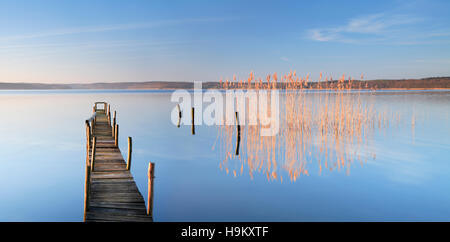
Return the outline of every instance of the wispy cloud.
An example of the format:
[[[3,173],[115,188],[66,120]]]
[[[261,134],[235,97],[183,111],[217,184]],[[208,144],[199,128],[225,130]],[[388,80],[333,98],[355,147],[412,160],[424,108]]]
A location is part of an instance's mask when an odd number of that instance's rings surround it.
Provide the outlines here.
[[[113,31],[121,31],[139,29],[153,28],[158,27],[169,26],[198,23],[215,22],[224,21],[234,19],[232,18],[192,18],[188,19],[168,20],[140,23],[120,24],[101,26],[94,26],[78,27],[62,29],[55,30],[43,32],[19,35],[9,36],[0,36],[0,41],[8,41],[28,39],[41,38],[58,36],[78,34],[89,33],[97,33]]]
[[[55,50],[62,49],[66,50],[71,49],[97,49],[101,48],[103,49],[107,48],[130,47],[152,47],[182,45],[188,44],[193,42],[179,40],[175,41],[174,40],[154,41],[111,41],[101,41],[91,42],[93,41],[85,42],[73,42],[55,43],[33,44],[18,44],[4,45],[0,46],[0,52],[11,51],[17,52],[17,51],[40,50],[50,49]]]
[[[379,41],[385,40],[390,38],[397,33],[403,28],[409,25],[410,26],[421,21],[423,19],[407,15],[396,14],[378,13],[350,19],[345,25],[333,27],[311,29],[307,31],[307,37],[312,40],[324,42],[330,41],[343,42],[352,42],[350,43],[358,42],[362,40]]]

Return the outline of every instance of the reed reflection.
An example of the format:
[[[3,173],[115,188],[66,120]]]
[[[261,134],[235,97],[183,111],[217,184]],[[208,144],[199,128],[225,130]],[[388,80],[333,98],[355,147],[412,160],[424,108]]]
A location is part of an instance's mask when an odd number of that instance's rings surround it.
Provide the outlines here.
[[[235,77],[230,81],[220,82],[224,89],[235,88],[262,90],[271,90],[283,87],[282,94],[280,98],[280,132],[275,136],[261,136],[261,126],[259,121],[257,125],[245,125],[239,131],[233,126],[226,125],[218,127],[218,148],[223,158],[219,165],[220,169],[236,177],[243,174],[245,169],[253,180],[255,173],[262,173],[270,180],[282,181],[288,179],[295,182],[301,175],[308,175],[315,169],[320,175],[324,170],[333,171],[344,171],[350,175],[350,168],[353,163],[358,163],[362,165],[369,159],[376,159],[376,153],[370,149],[371,142],[375,133],[381,130],[386,130],[392,124],[398,125],[400,118],[399,114],[392,113],[383,108],[383,112],[377,110],[374,103],[376,97],[373,89],[369,89],[360,81],[346,80],[343,75],[339,81],[331,81],[327,76],[322,83],[322,74],[318,82],[311,83],[308,76],[299,78],[294,71],[278,79],[277,74],[267,76],[265,83],[261,79],[256,80],[251,72],[246,83],[241,80],[237,81]],[[240,141],[240,147],[232,144],[237,136],[236,142]],[[240,148],[240,152],[234,148]]]

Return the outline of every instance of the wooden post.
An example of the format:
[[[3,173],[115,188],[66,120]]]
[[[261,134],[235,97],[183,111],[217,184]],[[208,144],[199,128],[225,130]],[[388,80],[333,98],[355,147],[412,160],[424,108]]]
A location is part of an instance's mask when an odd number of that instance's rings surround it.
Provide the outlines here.
[[[127,170],[130,170],[131,166],[132,150],[132,138],[130,137],[128,137],[128,148],[127,163]]]
[[[178,115],[180,119],[182,116],[182,114],[181,109],[178,103],[177,106],[177,107],[179,115]]]
[[[91,137],[90,128],[89,122],[87,119],[85,122],[86,131],[87,145],[87,151],[89,154],[90,145],[91,141]]]
[[[98,113],[97,112],[97,107],[96,106],[98,105],[94,104],[93,111],[94,114]],[[94,126],[96,122],[96,118],[97,118],[95,114],[93,121],[93,125],[91,126]]]
[[[91,138],[94,134],[94,120],[91,120],[90,123],[90,130]]]
[[[195,108],[193,107],[192,106],[191,111],[192,123],[191,127],[192,135],[195,135],[195,118],[194,120],[195,116],[194,114],[195,112]]]
[[[91,171],[94,171],[95,156],[96,150],[96,138],[94,135],[93,140],[92,149],[91,156],[91,160],[90,164],[91,168]]]
[[[115,133],[116,119],[116,111],[114,111],[113,122],[112,127],[111,125],[112,129],[112,137],[114,137]]]
[[[179,105],[180,104],[177,104],[178,114],[178,118],[179,116],[177,127],[180,128],[181,120],[182,116],[181,109]]]
[[[110,108],[110,104],[107,105],[107,110],[105,110],[107,117],[109,126],[110,124],[111,126],[111,117]]]
[[[178,119],[177,128],[180,128],[181,122],[181,118]]]
[[[153,217],[153,185],[155,164],[150,162],[149,161],[148,176],[148,192],[147,211],[147,215]]]
[[[241,131],[240,127],[240,123],[239,116],[238,112],[235,112],[236,121],[237,133],[240,137],[240,129]]]
[[[118,147],[118,142],[119,130],[119,126],[117,123],[115,126],[114,139],[115,137],[115,146]]]
[[[88,163],[86,166],[85,179],[85,185],[84,208],[85,212],[88,211],[89,211],[89,203],[90,185],[90,173],[91,167]],[[85,215],[86,217],[86,214]]]
[[[239,155],[239,150],[241,135],[241,129],[239,120],[239,116],[238,112],[235,112],[236,120],[237,137],[236,147],[235,154],[238,155]]]

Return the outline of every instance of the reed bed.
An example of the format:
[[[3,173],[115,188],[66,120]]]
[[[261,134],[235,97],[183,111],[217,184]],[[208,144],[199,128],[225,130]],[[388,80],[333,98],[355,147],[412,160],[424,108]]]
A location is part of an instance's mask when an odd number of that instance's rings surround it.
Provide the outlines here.
[[[256,173],[264,174],[269,181],[281,181],[285,180],[296,181],[301,175],[309,175],[313,169],[320,174],[326,171],[344,171],[349,175],[351,164],[358,163],[362,165],[370,158],[375,160],[376,154],[369,149],[371,138],[377,130],[388,128],[392,120],[399,122],[400,118],[398,114],[378,111],[374,106],[374,99],[373,90],[364,85],[362,81],[355,81],[351,78],[346,79],[344,75],[338,81],[331,81],[330,77],[322,78],[322,73],[319,80],[312,82],[308,76],[299,77],[295,71],[279,77],[276,73],[267,76],[265,79],[255,78],[252,72],[246,81],[238,80],[235,75],[232,80],[220,81],[221,89],[244,89],[260,91],[278,90],[280,94],[280,130],[276,136],[261,137],[261,126],[259,121],[257,125],[246,124],[241,132],[242,136],[239,155],[234,155],[236,131],[234,126],[224,125],[218,127],[218,139],[220,154],[224,158],[218,166],[227,173],[236,177],[243,174],[245,169],[253,180]]]

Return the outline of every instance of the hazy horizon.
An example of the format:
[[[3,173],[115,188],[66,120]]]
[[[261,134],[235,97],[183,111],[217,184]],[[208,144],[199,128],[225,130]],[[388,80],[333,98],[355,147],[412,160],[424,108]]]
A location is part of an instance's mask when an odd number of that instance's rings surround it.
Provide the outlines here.
[[[312,80],[318,79],[319,73],[337,80],[342,74],[359,79],[362,73],[367,80],[384,79],[413,79],[450,76],[450,27],[450,17],[446,12],[450,7],[450,2],[441,0],[423,1],[387,1],[363,2],[354,0],[341,2],[329,1],[302,2],[294,1],[278,1],[274,2],[258,1],[175,1],[169,5],[164,1],[91,1],[83,0],[74,2],[62,1],[20,1],[0,0],[0,82],[18,83],[67,84],[164,81],[171,82],[191,82],[195,80],[214,82],[232,78],[234,74],[240,79],[245,79],[252,70],[258,78],[274,72],[285,73],[295,69],[300,76],[310,75]]]
[[[217,80],[208,80],[174,81],[164,81],[154,80],[150,80],[148,81],[115,81],[117,82],[112,81],[90,82],[81,82],[83,81],[77,82],[60,83],[54,82],[6,82],[0,81],[0,83],[21,84],[33,84],[56,85],[79,85],[102,84],[109,84],[130,83],[142,83],[155,82],[160,83],[158,82],[177,83],[192,83],[197,81],[205,83],[213,82],[214,83],[218,83],[221,81]],[[426,76],[428,77],[414,78],[397,78],[399,79],[392,78],[370,79],[364,79],[361,81],[365,81],[388,80],[407,80],[434,78],[450,78],[450,76]],[[318,80],[310,80],[310,82],[315,82]],[[358,79],[354,79],[354,81],[359,81]],[[332,80],[334,80],[335,81],[339,79],[338,78]]]

